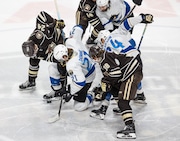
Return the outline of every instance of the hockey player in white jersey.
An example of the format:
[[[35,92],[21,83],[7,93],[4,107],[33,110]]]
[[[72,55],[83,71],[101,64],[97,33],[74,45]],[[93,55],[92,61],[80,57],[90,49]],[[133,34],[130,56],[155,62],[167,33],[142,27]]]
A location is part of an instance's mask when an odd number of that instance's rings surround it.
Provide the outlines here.
[[[91,94],[88,94],[88,91],[95,77],[96,72],[95,69],[95,64],[91,58],[90,58],[88,53],[85,49],[80,42],[79,38],[77,38],[81,36],[76,36],[71,33],[69,38],[66,40],[65,45],[67,46],[61,45],[59,45],[54,48],[54,56],[60,63],[64,63],[66,65],[66,69],[69,77],[71,78],[72,82],[68,83],[70,84],[71,91],[70,92],[72,96],[73,94],[74,104],[74,109],[77,111],[81,111],[86,110],[91,103],[93,98]],[[58,67],[53,64],[52,63],[49,67],[51,83],[54,89],[54,86],[58,86],[59,90],[58,96],[62,96],[64,93],[68,93],[66,91],[62,92],[61,90],[63,86],[59,83],[55,83],[60,81],[60,74],[58,71]],[[78,26],[75,28],[81,31],[79,27]],[[72,31],[76,33],[77,30]]]
[[[122,0],[96,0],[97,7],[96,9],[96,13],[100,20],[106,30],[112,31],[120,26],[121,23],[124,17],[130,12],[131,8],[130,6],[126,1]],[[133,0],[133,2],[137,5],[141,5],[142,1],[143,0]],[[132,12],[129,16],[130,17],[134,16],[133,15]]]

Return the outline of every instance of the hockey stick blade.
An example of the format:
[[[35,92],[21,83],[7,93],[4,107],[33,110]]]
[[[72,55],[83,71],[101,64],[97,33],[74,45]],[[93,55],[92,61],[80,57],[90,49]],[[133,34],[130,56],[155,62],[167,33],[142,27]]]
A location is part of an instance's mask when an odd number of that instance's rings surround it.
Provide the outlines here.
[[[59,120],[60,119],[60,115],[58,113],[57,115],[53,117],[48,119],[48,123],[53,123]]]
[[[51,118],[49,118],[48,123],[53,123],[59,120],[60,118],[60,114],[63,101],[63,98],[61,97],[59,108],[58,113],[57,115]]]

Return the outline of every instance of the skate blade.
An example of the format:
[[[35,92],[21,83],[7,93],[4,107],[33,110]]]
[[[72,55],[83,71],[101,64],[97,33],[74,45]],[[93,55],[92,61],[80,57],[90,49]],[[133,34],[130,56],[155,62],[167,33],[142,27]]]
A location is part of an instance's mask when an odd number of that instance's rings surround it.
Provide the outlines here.
[[[134,133],[129,133],[128,135],[122,134],[117,134],[117,138],[122,139],[136,139],[136,134]]]
[[[105,116],[103,114],[99,115],[96,114],[92,112],[90,115],[90,117],[95,118],[100,120],[104,120]]]
[[[49,99],[45,99],[43,98],[42,100],[48,103],[50,103],[54,101],[59,101],[60,99],[60,97],[56,97],[54,98]]]
[[[19,88],[19,91],[32,91],[36,89],[36,86],[32,86],[34,87],[30,87],[23,89]]]
[[[137,100],[135,101],[134,99],[134,103],[143,104],[147,104],[147,102],[142,100]]]

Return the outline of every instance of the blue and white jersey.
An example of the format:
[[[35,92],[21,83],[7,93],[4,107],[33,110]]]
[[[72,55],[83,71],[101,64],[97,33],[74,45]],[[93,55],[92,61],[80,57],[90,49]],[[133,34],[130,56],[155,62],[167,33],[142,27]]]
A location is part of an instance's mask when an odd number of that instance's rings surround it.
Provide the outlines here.
[[[114,29],[114,25],[117,26],[119,26],[121,21],[127,14],[130,10],[130,7],[128,3],[123,0],[110,0],[110,6],[107,10],[107,11],[102,12],[97,6],[96,11],[96,13],[100,20],[106,30],[112,30]]]
[[[136,48],[136,44],[134,40],[131,37],[129,32],[128,32],[125,34],[121,34],[118,32],[112,32],[105,41],[104,45],[104,49],[109,52],[113,52],[117,54],[126,54],[131,51],[133,50],[137,50]]]
[[[138,54],[138,52],[136,48],[136,43],[132,37],[129,31],[133,26],[141,22],[142,21],[142,17],[140,16],[136,16],[138,17],[134,17],[126,19],[117,29],[110,33],[110,34],[106,39],[104,44],[103,47],[106,51],[113,52],[117,54],[127,54],[133,51],[137,51],[136,52],[135,54],[133,53],[133,57],[136,54]]]
[[[86,83],[89,83],[93,81],[95,77],[96,72],[95,69],[95,63],[93,61],[89,56],[89,55],[86,51],[78,49],[79,50],[74,50],[74,53],[71,59],[67,62],[66,67],[68,73],[72,80],[71,87],[71,94],[74,94],[80,90],[84,87]]]

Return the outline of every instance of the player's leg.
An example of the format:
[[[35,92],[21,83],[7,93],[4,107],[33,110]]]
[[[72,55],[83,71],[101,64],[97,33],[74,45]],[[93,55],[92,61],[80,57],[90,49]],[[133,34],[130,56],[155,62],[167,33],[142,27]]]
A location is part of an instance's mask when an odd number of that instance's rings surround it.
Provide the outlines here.
[[[60,66],[56,63],[51,63],[48,68],[49,72],[49,74],[51,85],[52,91],[47,94],[43,95],[43,99],[48,100],[52,100],[52,98],[57,97],[59,97],[59,91],[64,87],[66,87],[67,82],[66,69],[64,68],[58,69],[59,67]]]
[[[29,60],[29,68],[28,75],[28,79],[24,84],[23,82],[20,86],[19,84],[19,89],[21,90],[30,89],[34,88],[36,86],[36,82],[35,81],[37,77],[39,69],[39,64],[40,60],[39,59],[35,59],[31,58]]]
[[[139,68],[129,79],[121,83],[119,94],[119,97],[118,106],[121,111],[122,117],[124,121],[125,125],[125,127],[124,129],[117,132],[117,138],[136,138],[135,124],[134,123],[132,109],[130,105],[130,101],[133,100],[137,90],[137,87],[139,83],[142,79],[143,76],[141,68]]]
[[[105,118],[106,112],[108,108],[110,101],[111,97],[111,93],[107,92],[107,93],[102,94],[106,96],[103,96],[104,98],[102,101],[101,105],[99,109],[95,109],[91,111],[90,115],[91,117],[103,120]]]
[[[145,100],[146,100],[146,98],[144,94],[144,92],[142,86],[142,80],[138,85],[136,95],[134,99],[134,102],[138,103],[147,104]]]
[[[86,84],[80,91],[73,95],[75,96],[73,96],[74,102],[74,109],[77,111],[83,111],[87,109],[92,102],[93,98],[94,97],[90,94],[88,94],[88,91],[91,86],[92,83],[86,83]]]

